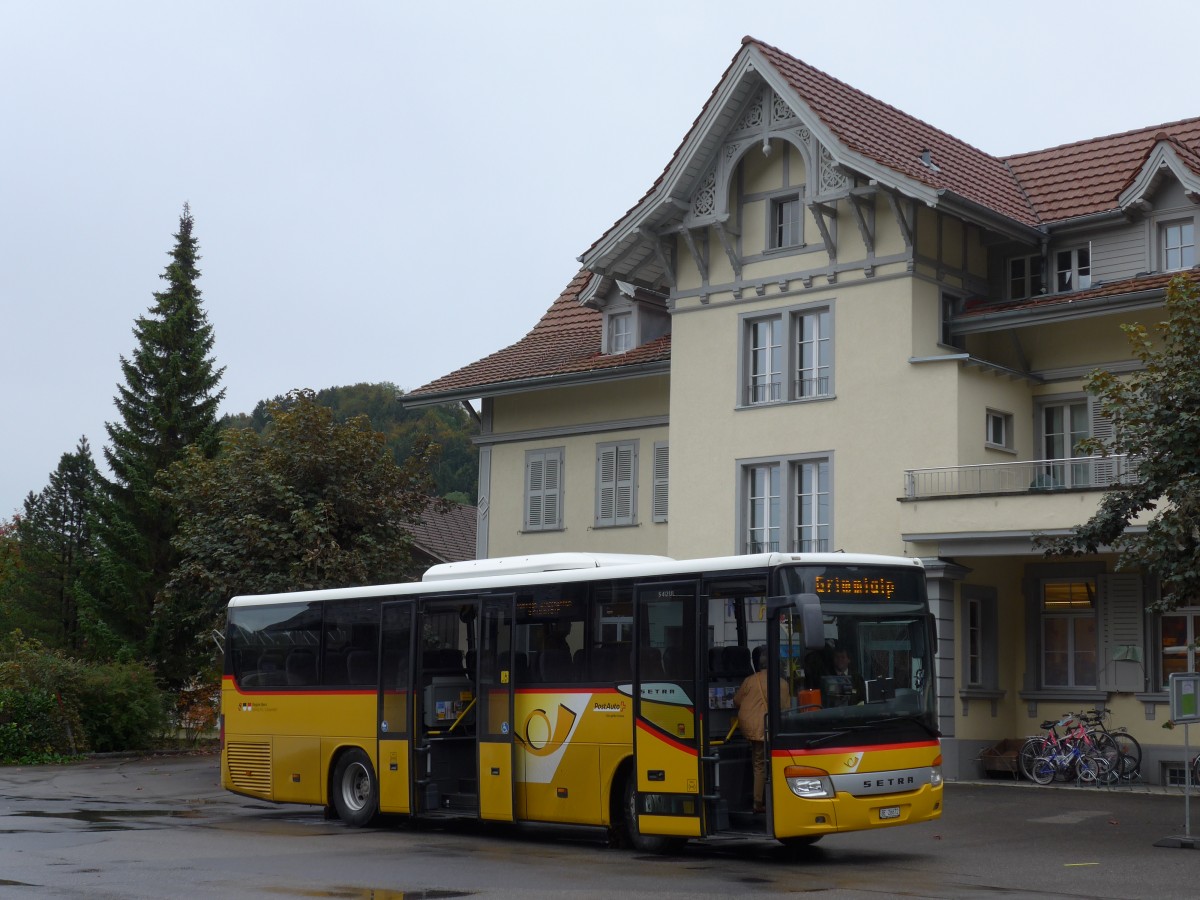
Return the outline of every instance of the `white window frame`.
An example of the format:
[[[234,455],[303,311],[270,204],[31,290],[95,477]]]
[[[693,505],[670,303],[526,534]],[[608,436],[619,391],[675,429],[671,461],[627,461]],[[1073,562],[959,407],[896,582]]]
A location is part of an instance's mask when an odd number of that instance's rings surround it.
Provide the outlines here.
[[[1075,446],[1080,440],[1093,434],[1092,411],[1088,398],[1084,395],[1073,396],[1048,398],[1035,404],[1037,445],[1040,449],[1038,458],[1045,460],[1062,460],[1076,458]],[[1038,476],[1040,483],[1035,486],[1056,488],[1091,486],[1093,465],[1084,461],[1070,465],[1064,463],[1048,464]],[[1047,427],[1047,415],[1049,410],[1062,410],[1063,431],[1049,431]],[[1079,407],[1082,407],[1083,431],[1075,428],[1080,424],[1074,417]]]
[[[1161,222],[1159,228],[1159,249],[1162,271],[1176,271],[1190,268],[1196,264],[1195,227],[1195,220],[1190,218]]]
[[[524,514],[524,530],[529,532],[540,531],[558,531],[564,529],[564,491],[565,447],[555,447],[535,450],[527,450],[525,455]]]
[[[1088,245],[1060,250],[1055,253],[1055,288],[1057,293],[1070,292],[1090,288],[1092,283],[1091,268],[1091,247],[1090,242]]]
[[[595,528],[603,528],[637,525],[638,440],[596,444],[596,489]]]
[[[1014,420],[1013,414],[989,408],[985,412],[985,447],[1010,451],[1014,448],[1013,424]]]
[[[738,463],[738,553],[769,552],[824,552],[832,549],[833,533],[832,510],[833,465],[831,455],[806,454],[779,458],[748,460]]]
[[[1010,300],[1016,300],[1030,298],[1041,295],[1045,289],[1045,278],[1043,270],[1043,258],[1038,254],[1013,257],[1008,259],[1006,268],[1008,296]],[[1014,268],[1017,263],[1023,263],[1023,275],[1014,275]],[[1020,281],[1019,293],[1015,288]]]
[[[785,250],[803,248],[805,244],[804,235],[804,208],[802,192],[794,191],[771,198],[768,205],[769,213],[768,233],[769,237],[769,250]],[[794,216],[785,216],[786,213],[794,210]]]
[[[807,304],[759,315],[747,314],[740,317],[740,379],[738,405],[742,407],[769,405],[787,402],[831,398],[834,392],[834,318],[832,304]]]
[[[1039,676],[1041,686],[1046,689],[1096,688],[1099,677],[1099,639],[1100,625],[1097,614],[1097,582],[1095,577],[1085,576],[1043,578],[1039,585]],[[1047,624],[1052,621],[1063,621],[1066,625],[1066,683],[1049,683],[1047,677],[1047,659],[1049,652],[1047,634]],[[1046,592],[1048,586],[1057,584],[1081,585],[1085,591],[1085,596],[1090,593],[1090,607],[1047,609]],[[1094,679],[1090,682],[1081,682],[1076,669],[1077,656],[1091,649]],[[1077,646],[1077,624],[1086,621],[1092,622],[1092,644],[1090,648]],[[1089,583],[1092,589],[1087,593]]]
[[[631,351],[635,346],[635,316],[632,310],[610,313],[607,317],[607,346],[606,350],[609,355],[618,355]]]

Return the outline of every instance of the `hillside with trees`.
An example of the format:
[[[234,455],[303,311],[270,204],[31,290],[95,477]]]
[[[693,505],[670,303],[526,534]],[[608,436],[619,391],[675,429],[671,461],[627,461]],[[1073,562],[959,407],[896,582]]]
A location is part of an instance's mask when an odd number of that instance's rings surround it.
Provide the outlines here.
[[[313,397],[315,404],[332,410],[334,421],[340,424],[358,416],[365,416],[374,430],[382,434],[396,464],[402,466],[425,440],[441,447],[440,458],[433,464],[431,473],[437,496],[457,503],[474,504],[477,499],[478,458],[471,438],[478,433],[478,424],[462,407],[449,405],[410,410],[403,407],[398,400],[404,392],[392,383],[362,383],[318,390]],[[272,407],[287,409],[294,400],[285,395],[258,402],[251,413],[225,416],[221,424],[225,428],[251,429],[262,435],[270,425]]]

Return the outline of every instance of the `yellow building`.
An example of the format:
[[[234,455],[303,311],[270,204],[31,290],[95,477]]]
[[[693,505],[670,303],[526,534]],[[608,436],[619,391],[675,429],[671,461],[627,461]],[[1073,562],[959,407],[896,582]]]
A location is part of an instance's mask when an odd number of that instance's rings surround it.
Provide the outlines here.
[[[1037,733],[1039,723],[1068,709],[1106,708],[1143,743],[1145,781],[1182,778],[1182,742],[1165,730],[1168,673],[1195,670],[1200,608],[1157,617],[1144,611],[1157,586],[1137,574],[1116,573],[1111,555],[1050,561],[1034,545],[1034,535],[1060,533],[1089,518],[1107,486],[1126,472],[1125,459],[1076,457],[1076,441],[1109,428],[1083,384],[1094,368],[1128,374],[1136,365],[1119,325],[1161,317],[1164,287],[1173,273],[1196,270],[1195,229],[1200,200],[1200,118],[1005,158],[992,157],[761,42],[747,37],[676,152],[648,192],[581,256],[582,270],[522,341],[407,394],[407,405],[481,400],[478,554],[482,557],[573,550],[656,553],[685,558],[760,551],[849,550],[923,557],[940,630],[939,691],[948,777],[977,776],[979,751],[1002,739]]]

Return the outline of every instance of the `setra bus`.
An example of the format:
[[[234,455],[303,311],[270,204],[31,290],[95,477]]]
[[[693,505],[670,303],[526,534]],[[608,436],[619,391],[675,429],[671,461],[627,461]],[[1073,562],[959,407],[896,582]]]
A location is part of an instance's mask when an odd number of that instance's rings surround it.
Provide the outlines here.
[[[770,838],[800,846],[832,833],[928,821],[940,817],[943,792],[933,676],[935,637],[920,560],[846,553],[753,555],[680,561],[652,556],[560,553],[436,565],[417,583],[235,597],[229,602],[222,698],[222,785],[233,792],[271,801],[323,804],[350,826],[363,826],[380,814],[605,826],[622,842],[641,850],[663,851],[689,838]],[[733,698],[759,645],[765,647],[767,698],[765,812],[753,804],[751,748],[739,731]],[[853,674],[835,673],[834,650],[848,654]]]

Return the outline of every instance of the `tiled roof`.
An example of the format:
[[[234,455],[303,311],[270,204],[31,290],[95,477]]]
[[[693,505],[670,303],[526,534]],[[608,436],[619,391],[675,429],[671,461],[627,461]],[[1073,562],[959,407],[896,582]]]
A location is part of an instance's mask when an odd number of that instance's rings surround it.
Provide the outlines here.
[[[795,58],[774,47],[748,37],[742,41],[759,49],[782,75],[797,94],[846,147],[917,182],[952,192],[1027,225],[1037,224],[1036,216],[1004,162]],[[928,151],[936,170],[920,162],[923,151]]]
[[[765,43],[748,36],[741,42],[759,52],[844,147],[913,181],[956,195],[1026,226],[1036,226],[1117,209],[1119,195],[1131,184],[1159,140],[1168,140],[1182,162],[1200,174],[1200,117],[1007,157],[994,157]],[[517,343],[408,393],[409,397],[461,396],[466,391],[485,393],[511,383],[667,361],[670,356],[670,335],[620,356],[600,354],[602,314],[579,304],[578,297],[591,275],[585,269],[576,276],[533,329]],[[1024,302],[1032,307],[1164,287],[1170,276],[1155,276],[1096,286],[1088,291],[1051,295]],[[718,83],[664,170],[643,197],[591,247],[590,253],[656,192],[720,94]],[[971,313],[1018,309],[1020,305],[986,304]],[[932,166],[922,163],[923,152],[929,151]],[[736,56],[721,81],[734,69]]]
[[[416,548],[437,562],[452,562],[476,559],[477,507],[465,505],[455,505],[445,512],[440,512],[431,504],[423,511],[421,521],[409,527]]]
[[[989,302],[985,300],[968,300],[964,311],[956,316],[956,320],[967,320],[973,317],[993,313],[1047,308],[1075,304],[1098,299],[1165,289],[1168,283],[1176,276],[1182,275],[1200,283],[1200,268],[1193,268],[1189,270],[1142,275],[1098,285],[1087,289],[1073,292],[1042,295],[1037,297],[1005,302]]]
[[[1006,161],[1029,196],[1041,221],[1049,223],[1116,209],[1118,197],[1136,175],[1153,148],[1160,140],[1169,139],[1181,159],[1195,167],[1200,144],[1200,118],[1193,118],[1008,157]]]
[[[581,270],[528,334],[515,343],[480,360],[407,393],[407,398],[441,394],[452,394],[479,389],[486,393],[487,387],[542,378],[549,378],[585,372],[610,370],[670,360],[670,334],[623,354],[605,355],[600,352],[602,315],[599,311],[580,305],[578,296],[590,279],[591,273]]]

